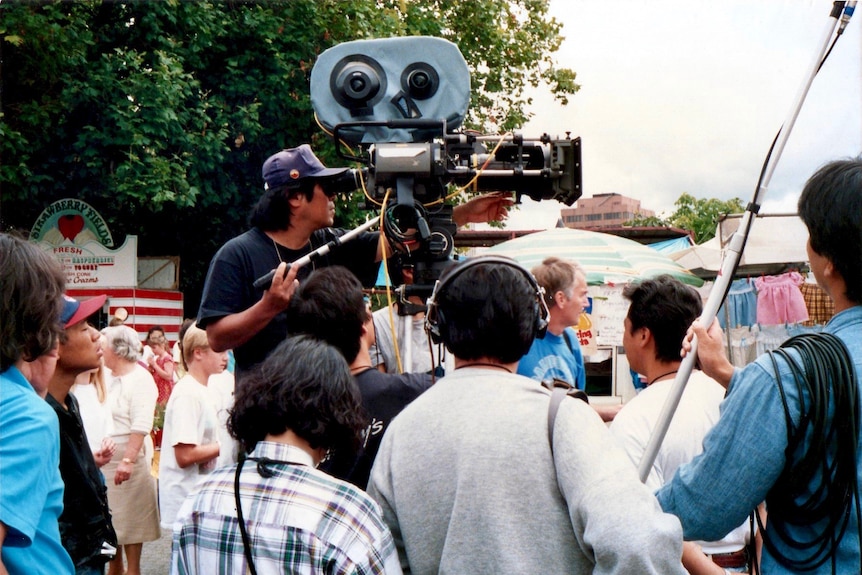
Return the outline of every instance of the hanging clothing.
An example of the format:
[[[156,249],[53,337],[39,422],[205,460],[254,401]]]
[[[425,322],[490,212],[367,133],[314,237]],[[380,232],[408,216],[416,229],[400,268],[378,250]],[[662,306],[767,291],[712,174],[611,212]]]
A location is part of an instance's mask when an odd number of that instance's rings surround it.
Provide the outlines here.
[[[827,293],[818,285],[805,282],[800,287],[809,317],[808,321],[803,322],[803,325],[810,326],[821,324],[826,324],[831,319],[835,312],[834,307],[834,303]]]
[[[732,281],[725,301],[717,315],[720,324],[723,329],[754,325],[757,321],[757,309],[758,301],[754,285],[748,277]]]
[[[791,336],[785,323],[780,325],[763,325],[759,326],[759,331],[756,337],[756,354],[758,357],[769,351],[777,349],[785,341]]]
[[[757,356],[757,333],[759,333],[757,326],[743,326],[728,329],[730,344],[730,360],[733,365],[737,367],[743,367],[755,360]]]
[[[802,275],[794,271],[776,276],[765,276],[755,280],[755,286],[757,290],[757,322],[763,325],[772,325],[803,322],[809,319],[808,311],[800,287],[804,282]]]

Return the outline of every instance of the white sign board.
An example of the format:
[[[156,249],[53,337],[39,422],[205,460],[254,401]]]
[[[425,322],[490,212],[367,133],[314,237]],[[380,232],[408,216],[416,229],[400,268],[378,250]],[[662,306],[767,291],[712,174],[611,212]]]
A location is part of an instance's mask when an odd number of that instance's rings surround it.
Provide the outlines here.
[[[42,212],[30,232],[30,240],[40,245],[44,250],[53,254],[61,263],[66,275],[66,283],[69,288],[96,287],[137,287],[137,236],[128,236],[123,245],[115,250],[113,239],[104,220],[97,211],[85,202],[75,199],[63,199],[53,203]]]

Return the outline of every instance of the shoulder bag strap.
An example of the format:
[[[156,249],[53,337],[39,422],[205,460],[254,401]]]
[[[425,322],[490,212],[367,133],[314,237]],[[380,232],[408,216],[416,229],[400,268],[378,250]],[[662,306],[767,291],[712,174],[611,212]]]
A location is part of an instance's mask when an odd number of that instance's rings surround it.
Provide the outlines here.
[[[568,382],[558,378],[542,380],[542,385],[551,391],[551,395],[548,412],[548,435],[552,456],[553,454],[553,433],[555,421],[562,400],[567,396],[575,397],[589,404],[588,395]]]

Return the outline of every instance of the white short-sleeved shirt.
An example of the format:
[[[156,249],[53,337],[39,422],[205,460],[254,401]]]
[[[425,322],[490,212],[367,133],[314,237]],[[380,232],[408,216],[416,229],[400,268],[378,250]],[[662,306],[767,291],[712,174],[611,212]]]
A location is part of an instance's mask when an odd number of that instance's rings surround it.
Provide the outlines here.
[[[90,449],[95,452],[101,449],[101,443],[104,438],[112,435],[114,430],[112,413],[110,405],[107,400],[103,403],[99,401],[97,387],[92,384],[79,385],[72,386],[71,392],[78,401],[79,409]]]
[[[190,375],[186,375],[178,381],[172,392],[166,408],[159,465],[159,501],[162,528],[170,528],[187,494],[192,490],[199,480],[215,469],[217,458],[205,463],[191,465],[180,469],[175,456],[174,446],[178,444],[203,445],[216,442],[218,437],[217,401],[212,392],[207,386],[200,383]]]

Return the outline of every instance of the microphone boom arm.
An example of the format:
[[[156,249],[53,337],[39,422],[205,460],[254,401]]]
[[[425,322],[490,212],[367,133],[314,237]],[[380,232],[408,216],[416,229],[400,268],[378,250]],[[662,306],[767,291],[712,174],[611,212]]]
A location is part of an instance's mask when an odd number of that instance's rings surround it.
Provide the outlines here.
[[[332,240],[326,244],[290,263],[285,272],[293,267],[301,268],[310,263],[314,258],[328,254],[333,248],[353,239],[360,234],[369,230],[380,221],[376,218],[373,218],[356,228]],[[272,271],[256,279],[253,284],[256,289],[267,289],[275,276],[276,270]]]
[[[752,201],[747,207],[739,227],[730,240],[728,250],[723,259],[719,274],[705,305],[701,320],[707,327],[713,322],[735,273],[742,254],[753,219],[755,217],[772,175],[810,87],[823,61],[841,14],[845,12],[845,21],[848,17],[844,2],[834,2],[828,25],[824,30],[821,46],[813,61],[811,68],[798,92],[797,97],[787,119],[780,129],[774,148],[776,155],[770,155]],[[638,469],[641,481],[645,482],[648,477],[669,427],[697,358],[697,339],[693,338],[691,350],[682,361],[673,383],[671,392],[666,400],[646,448]],[[855,1],[848,4],[851,15]]]

